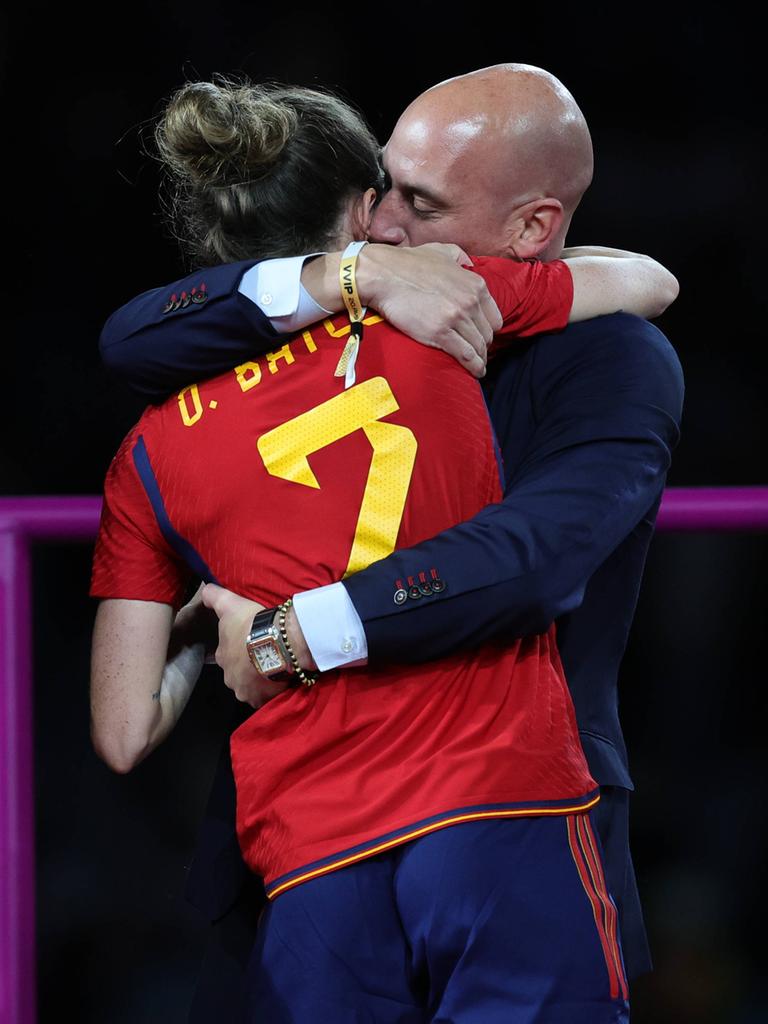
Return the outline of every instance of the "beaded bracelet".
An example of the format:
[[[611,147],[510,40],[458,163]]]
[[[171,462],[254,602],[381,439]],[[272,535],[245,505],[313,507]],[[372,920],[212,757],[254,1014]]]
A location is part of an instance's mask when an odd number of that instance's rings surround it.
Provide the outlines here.
[[[292,664],[294,673],[305,687],[309,688],[315,684],[320,673],[318,672],[306,671],[302,669],[288,639],[286,627],[286,616],[287,612],[292,606],[292,600],[290,597],[278,607],[278,627],[283,644]]]

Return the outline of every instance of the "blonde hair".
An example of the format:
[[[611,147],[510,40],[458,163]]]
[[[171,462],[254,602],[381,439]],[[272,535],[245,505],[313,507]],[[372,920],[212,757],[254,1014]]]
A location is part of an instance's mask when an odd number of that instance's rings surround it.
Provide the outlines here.
[[[171,191],[165,205],[174,233],[188,255],[199,265],[292,255],[324,248],[332,241],[349,197],[380,185],[379,146],[360,115],[336,96],[310,89],[276,85],[260,86],[221,79],[216,82],[189,82],[171,98],[155,130],[157,151],[166,170]]]

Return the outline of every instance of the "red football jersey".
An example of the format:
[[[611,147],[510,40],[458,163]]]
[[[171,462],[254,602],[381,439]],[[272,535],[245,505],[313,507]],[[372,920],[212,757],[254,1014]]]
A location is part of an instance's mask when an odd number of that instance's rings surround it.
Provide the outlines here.
[[[493,436],[480,386],[449,356],[410,341],[378,317],[368,317],[352,387],[333,374],[350,330],[341,316],[302,333],[278,349],[147,410],[123,443],[108,473],[91,590],[93,596],[179,603],[192,573],[271,606],[296,592],[335,581],[400,547],[413,545],[471,516],[502,495]],[[548,634],[456,655],[425,665],[356,668],[325,673],[313,689],[289,689],[253,714],[231,737],[239,837],[246,861],[265,881],[269,895],[434,829],[476,818],[558,813],[588,808],[598,797],[584,759],[552,629]],[[479,260],[508,330],[520,334],[564,327],[571,305],[571,278],[560,264],[528,264]]]

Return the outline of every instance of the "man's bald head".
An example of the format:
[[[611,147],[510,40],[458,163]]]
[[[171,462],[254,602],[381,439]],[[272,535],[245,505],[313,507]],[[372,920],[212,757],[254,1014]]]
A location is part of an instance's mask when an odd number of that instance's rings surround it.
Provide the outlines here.
[[[415,244],[430,240],[451,240],[475,252],[554,256],[563,243],[569,220],[592,177],[593,162],[591,142],[586,122],[573,97],[555,77],[542,69],[520,64],[503,64],[483,69],[442,82],[423,93],[403,113],[384,152],[385,165],[393,183],[394,196],[386,195],[372,224],[372,237]],[[398,228],[407,238],[384,237],[384,233],[397,234]]]
[[[573,97],[555,77],[543,69],[521,64],[501,64],[447,80],[426,91],[407,108],[401,119],[410,127],[430,125],[447,140],[474,139],[491,165],[488,176],[500,176],[499,188],[512,196],[521,198],[534,192],[555,197],[572,213],[591,181],[593,168],[592,145],[586,122]]]

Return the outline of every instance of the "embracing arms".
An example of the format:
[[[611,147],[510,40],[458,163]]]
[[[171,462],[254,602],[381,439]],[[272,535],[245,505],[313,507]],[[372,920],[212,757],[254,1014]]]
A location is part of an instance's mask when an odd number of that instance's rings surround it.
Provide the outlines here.
[[[529,453],[512,478],[503,504],[485,509],[478,517],[409,552],[397,552],[344,584],[364,625],[372,655],[427,659],[503,630],[519,635],[545,628],[553,618],[576,605],[592,572],[659,496],[676,433],[682,389],[679,367],[668,343],[649,325],[622,317],[622,327],[593,332],[588,324],[571,360],[549,366],[544,357],[537,362],[537,431]],[[275,334],[251,301],[237,291],[238,270],[215,268],[228,274],[218,302],[210,298],[191,319],[185,307],[169,315],[152,313],[165,338],[176,338],[183,349],[202,359],[216,346],[216,326],[226,328],[227,345],[240,332],[251,341],[255,322],[268,329],[269,347],[275,347]],[[570,269],[579,297],[579,274],[596,280],[590,259],[613,269],[617,289],[628,270],[650,271],[634,298],[644,303],[660,288],[665,306],[677,294],[674,278],[652,261],[631,255],[612,258],[581,250]],[[392,601],[394,579],[411,576],[435,564],[452,566],[450,585],[440,599],[397,607]],[[584,305],[579,312],[609,310],[624,301],[602,284],[596,287],[597,309]],[[170,348],[162,351],[166,373],[180,373]],[[130,336],[121,338],[109,335],[123,352],[136,352]],[[143,326],[137,327],[142,345],[147,342]],[[151,374],[158,368],[150,362],[142,371]],[[454,266],[455,272],[473,280],[474,276]],[[410,259],[414,252],[394,250]],[[148,331],[157,345],[160,334]],[[154,309],[160,296],[150,298]]]
[[[679,432],[683,395],[683,378],[679,362],[668,340],[649,323],[622,314],[570,327],[564,336],[543,339],[531,352],[523,370],[510,363],[500,373],[489,405],[507,461],[508,477],[503,501],[480,511],[476,517],[410,550],[398,551],[343,582],[364,626],[370,658],[430,659],[499,634],[514,637],[544,631],[555,619],[579,607],[592,574],[653,509],[661,494]],[[437,566],[447,586],[441,594],[399,605],[393,601],[394,580],[411,577]],[[515,451],[515,435],[529,416],[533,421],[529,439],[519,454]],[[522,401],[526,406],[521,417],[510,411]]]
[[[304,668],[330,669],[360,658],[367,649],[368,660],[421,661],[437,658],[501,635],[510,639],[546,630],[552,621],[580,606],[590,577],[640,524],[646,538],[678,437],[683,393],[682,371],[672,346],[653,326],[632,316],[618,315],[571,327],[562,335],[549,335],[522,355],[513,355],[499,363],[489,404],[510,475],[502,502],[481,509],[478,515],[413,548],[399,550],[340,583],[294,596],[298,617],[290,620],[289,637]],[[202,598],[221,618],[218,660],[231,686],[244,685],[253,673],[245,656],[244,636],[257,607],[218,588],[206,587]],[[429,580],[434,568],[445,586],[400,600],[396,591]]]
[[[131,386],[156,401],[193,381],[208,377],[278,345],[282,330],[290,334],[329,312],[343,309],[338,281],[339,253],[322,255],[300,266],[301,283],[311,296],[303,321],[291,315],[299,305],[300,287],[298,277],[287,289],[287,306],[275,301],[269,275],[259,282],[260,266],[250,262],[207,268],[169,286],[145,292],[115,312],[105,324],[100,341],[103,362]],[[444,349],[476,376],[483,376],[488,344],[503,322],[482,276],[459,266],[469,258],[455,245],[427,245],[412,249],[369,244],[363,248],[358,261],[358,285],[362,300],[416,340]],[[645,316],[659,314],[677,295],[677,283],[670,273],[650,258],[595,248],[577,250],[569,265],[575,288],[570,318],[580,319],[621,309]],[[525,268],[507,261],[489,260],[514,280]],[[548,264],[544,275],[557,275],[557,268]]]
[[[647,256],[617,249],[597,246],[568,247],[561,253],[572,274],[574,289],[573,302],[569,319],[571,323],[620,311],[651,319],[661,315],[677,297],[679,288],[676,278],[658,262]]]
[[[498,290],[504,286],[501,273],[529,270],[499,258],[475,258],[477,266],[458,246],[430,243],[415,248],[368,245],[361,252],[358,284],[368,303],[390,322],[419,341],[447,352],[475,371],[478,357],[491,342],[489,326],[496,332],[518,334],[515,323],[508,324],[512,310]],[[598,246],[569,247],[562,254],[572,278],[572,295],[568,323],[622,311],[649,318],[659,316],[677,298],[678,286],[675,276],[651,257],[622,250]],[[330,312],[343,310],[339,295],[339,253],[320,256],[303,268],[301,282],[315,300]],[[524,306],[540,283],[533,277],[517,298],[519,305]],[[551,264],[538,264],[538,269],[556,274],[558,261]],[[504,314],[501,321],[494,317],[496,303]],[[474,277],[461,272],[461,267],[477,271]]]
[[[170,285],[144,292],[113,313],[102,330],[100,348],[104,364],[133,388],[156,402],[190,383],[225,371],[239,363],[280,346],[280,339],[343,309],[338,274],[341,252],[312,258],[229,264],[198,271]],[[379,309],[389,295],[392,301],[383,313],[392,323],[418,339],[445,349],[478,377],[484,372],[486,349],[502,319],[483,282],[456,262],[463,254],[456,246],[425,246],[415,251],[378,245],[366,245],[358,259],[358,285],[362,303]]]

